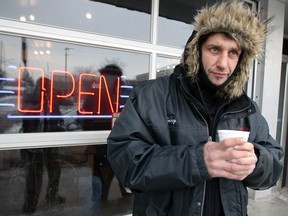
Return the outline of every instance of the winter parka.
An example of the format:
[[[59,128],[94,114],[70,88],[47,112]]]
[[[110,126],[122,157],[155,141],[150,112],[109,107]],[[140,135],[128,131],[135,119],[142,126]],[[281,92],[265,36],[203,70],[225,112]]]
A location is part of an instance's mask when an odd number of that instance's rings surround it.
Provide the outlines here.
[[[258,190],[269,188],[275,184],[279,178],[282,170],[281,159],[283,155],[283,151],[279,144],[270,136],[267,123],[256,104],[243,91],[244,85],[249,76],[249,69],[251,61],[261,54],[267,31],[267,20],[261,21],[242,1],[233,0],[226,2],[218,3],[211,7],[202,9],[195,18],[193,35],[189,39],[184,51],[181,63],[175,69],[171,76],[149,81],[142,86],[135,88],[114,126],[107,140],[108,144],[108,159],[113,170],[123,186],[132,190],[134,194],[133,216],[202,216],[205,199],[206,183],[212,179],[207,170],[204,158],[204,145],[209,141],[219,141],[216,131],[220,129],[241,130],[251,131],[248,142],[252,143],[258,160],[254,171],[242,181],[219,178],[219,186],[221,203],[226,216],[247,216],[248,195],[247,188]],[[227,85],[217,91],[215,95],[223,100],[223,104],[218,108],[212,124],[207,121],[209,113],[201,101],[194,95],[193,90],[197,90],[197,81],[201,67],[201,60],[200,45],[204,38],[216,32],[224,33],[237,42],[243,53],[236,69],[231,76]]]
[[[203,145],[210,140],[219,141],[215,131],[221,129],[250,130],[249,142],[254,144],[258,159],[257,165],[252,174],[242,181],[231,180],[220,178],[219,182],[222,203],[225,215],[234,216],[247,216],[248,195],[247,187],[254,189],[266,189],[274,185],[281,174],[282,166],[280,159],[283,153],[278,143],[270,136],[266,120],[261,115],[257,106],[245,93],[239,98],[228,104],[223,104],[223,112],[215,126],[212,139],[209,135],[208,125],[205,119],[204,109],[200,102],[187,92],[183,75],[176,72],[169,77],[165,77],[149,82],[145,85],[136,89],[130,97],[108,138],[108,158],[116,175],[124,186],[131,189],[134,193],[133,216],[158,216],[162,215],[185,216],[200,216],[203,210],[202,208],[205,197],[205,182],[210,179],[203,157]]]

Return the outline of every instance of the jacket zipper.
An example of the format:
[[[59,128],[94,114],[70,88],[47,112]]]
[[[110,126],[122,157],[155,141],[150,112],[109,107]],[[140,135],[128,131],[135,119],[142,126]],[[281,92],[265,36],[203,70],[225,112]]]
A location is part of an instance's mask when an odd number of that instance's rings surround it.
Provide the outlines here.
[[[206,196],[206,183],[207,185],[206,181],[207,180],[204,181],[203,192],[202,200],[201,209],[200,216],[204,215],[203,214],[204,208],[204,204]],[[209,140],[207,141],[212,141],[212,137],[210,136],[209,136]]]
[[[200,112],[195,106],[192,102],[191,104],[198,113],[205,123],[206,125],[206,129],[208,136],[208,141],[212,141],[212,137],[209,134],[209,127],[207,122],[203,116]],[[200,216],[201,216],[203,215],[204,207],[205,200],[206,196],[206,180],[204,181],[203,192],[202,201],[201,205],[201,209]]]
[[[208,141],[212,141],[212,137],[209,134],[209,126],[207,122],[201,113],[196,107],[193,103],[194,102],[189,103],[191,104],[200,116],[206,125],[206,129],[208,137]],[[203,192],[202,201],[201,205],[201,209],[200,216],[203,216],[204,206],[205,201],[206,185],[206,180],[204,181]],[[181,85],[180,85],[183,91],[188,95],[190,95],[190,97],[195,98],[185,89],[187,88],[184,88],[182,83],[182,79],[180,79]],[[184,97],[185,96],[187,100],[191,101],[191,99],[189,99],[184,93]]]
[[[208,141],[212,141],[212,137],[209,134],[209,127],[207,122],[203,116],[200,112],[191,101],[191,104],[200,116],[205,123],[206,125],[206,129],[208,136]],[[202,201],[201,205],[201,209],[200,216],[204,215],[203,214],[204,208],[205,199],[206,189],[206,180],[204,181],[203,192]]]
[[[205,179],[204,184],[203,188],[204,186],[202,200],[201,209],[200,216],[204,215],[203,214],[204,208],[205,197],[206,191],[206,181]]]

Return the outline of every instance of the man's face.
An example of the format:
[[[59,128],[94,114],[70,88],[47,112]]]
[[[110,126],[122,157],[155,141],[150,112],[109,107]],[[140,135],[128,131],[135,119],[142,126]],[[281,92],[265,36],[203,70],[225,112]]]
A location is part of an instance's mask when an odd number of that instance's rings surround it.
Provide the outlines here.
[[[237,45],[236,41],[229,37],[223,33],[215,33],[208,37],[201,47],[202,57],[202,61],[205,73],[207,74],[209,80],[215,85],[220,85],[224,83],[235,69],[239,60],[241,52],[241,48]]]

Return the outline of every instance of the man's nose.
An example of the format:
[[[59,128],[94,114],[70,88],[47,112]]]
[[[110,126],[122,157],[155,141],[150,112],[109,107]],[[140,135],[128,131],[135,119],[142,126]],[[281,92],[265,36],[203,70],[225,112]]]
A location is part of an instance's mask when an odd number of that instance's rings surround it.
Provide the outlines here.
[[[225,68],[228,66],[228,53],[226,52],[222,52],[219,56],[217,60],[217,66],[224,69]]]

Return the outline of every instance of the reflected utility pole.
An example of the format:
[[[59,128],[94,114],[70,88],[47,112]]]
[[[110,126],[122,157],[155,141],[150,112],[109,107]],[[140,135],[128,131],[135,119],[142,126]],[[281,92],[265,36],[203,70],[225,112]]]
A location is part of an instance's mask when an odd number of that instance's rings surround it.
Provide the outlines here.
[[[65,47],[64,49],[65,51],[65,71],[67,71],[67,61],[68,51],[72,49],[70,48]]]
[[[67,72],[66,74],[67,70],[67,63],[68,51],[74,49],[72,48],[65,47],[64,49],[65,53],[65,67],[64,65],[65,69],[65,93],[67,93],[68,92],[67,87]]]

